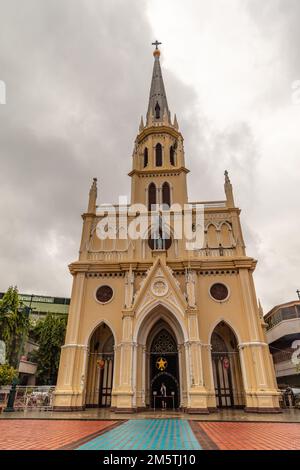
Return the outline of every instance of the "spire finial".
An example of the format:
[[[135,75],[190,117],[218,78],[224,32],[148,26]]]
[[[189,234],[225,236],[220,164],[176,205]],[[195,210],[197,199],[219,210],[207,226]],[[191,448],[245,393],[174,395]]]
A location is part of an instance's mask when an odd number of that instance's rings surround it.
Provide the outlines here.
[[[225,170],[224,174],[225,176],[225,183],[230,183],[229,173],[228,170]]]
[[[176,114],[174,116],[174,121],[173,125],[177,131],[179,128],[179,127]]]
[[[227,202],[227,206],[230,207],[235,207],[233,195],[233,191],[231,182],[229,176],[229,174],[227,170],[226,169],[224,173],[225,177],[225,183],[224,185]]]
[[[162,44],[162,43],[156,40],[156,41],[151,44],[154,45],[155,45],[155,50],[153,52],[154,57],[159,57],[160,55],[160,49],[159,51],[158,46]]]
[[[157,46],[162,43],[157,40],[151,44],[155,46],[153,54],[155,59],[154,61],[152,77],[149,100],[147,114],[147,118],[146,125],[148,126],[154,123],[158,123],[162,124],[165,116],[165,110],[167,113],[167,122],[169,126],[171,123],[170,116],[170,112],[168,106],[163,80],[160,62],[159,60],[160,52]]]
[[[259,315],[261,319],[263,318],[264,314],[260,299],[258,299],[258,305]]]
[[[141,119],[139,127],[139,132],[140,132],[144,129],[144,125],[143,116],[141,116]]]
[[[94,177],[93,180],[89,193],[88,214],[89,213],[95,213],[96,211],[97,190],[97,178]]]

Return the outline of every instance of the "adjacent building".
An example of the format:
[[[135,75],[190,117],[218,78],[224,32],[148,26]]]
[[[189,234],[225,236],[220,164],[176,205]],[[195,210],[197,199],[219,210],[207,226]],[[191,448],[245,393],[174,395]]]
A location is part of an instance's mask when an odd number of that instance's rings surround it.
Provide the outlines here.
[[[33,320],[43,319],[48,313],[52,313],[56,315],[68,315],[70,300],[69,298],[46,296],[31,294],[21,294],[20,292],[19,297],[20,302],[30,308],[30,318]],[[31,338],[27,338],[24,345],[24,350],[19,363],[19,381],[21,385],[35,385],[35,377],[37,366],[35,363],[28,360],[28,354],[39,347]],[[4,293],[0,293],[0,300],[4,295]]]
[[[293,388],[300,388],[300,301],[291,301],[274,307],[268,312],[264,318],[267,325],[266,329],[267,339],[273,359],[277,381],[278,385],[284,387],[288,385]]]

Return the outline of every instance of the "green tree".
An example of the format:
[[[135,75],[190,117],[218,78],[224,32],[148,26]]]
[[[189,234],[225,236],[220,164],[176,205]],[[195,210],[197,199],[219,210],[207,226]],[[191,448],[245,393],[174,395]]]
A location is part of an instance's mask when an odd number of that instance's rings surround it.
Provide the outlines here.
[[[4,365],[0,365],[0,386],[5,385],[11,385],[14,379],[17,378],[18,374],[18,371],[12,367],[7,364],[2,364]]]
[[[32,332],[32,337],[34,337],[39,346],[38,350],[31,353],[30,360],[37,362],[37,382],[41,385],[55,385],[56,383],[60,357],[61,347],[64,343],[67,320],[67,316],[60,316],[50,313],[48,313],[45,319],[38,321]]]
[[[23,346],[25,336],[27,335],[29,326],[29,314],[28,307],[21,305],[19,299],[18,291],[17,287],[10,286],[0,302],[0,338],[6,343],[6,359],[9,364],[17,368],[22,346]]]

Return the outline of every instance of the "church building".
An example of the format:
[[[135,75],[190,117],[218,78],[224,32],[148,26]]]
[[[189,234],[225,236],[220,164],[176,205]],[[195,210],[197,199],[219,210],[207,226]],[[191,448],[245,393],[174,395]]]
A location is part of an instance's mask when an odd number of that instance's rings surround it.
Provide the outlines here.
[[[187,413],[208,413],[220,408],[240,408],[250,412],[279,412],[279,398],[272,361],[266,339],[264,320],[257,299],[253,279],[256,261],[246,254],[240,219],[240,210],[235,204],[229,174],[225,172],[224,201],[188,202],[187,173],[183,141],[176,116],[171,117],[161,70],[159,48],[156,40],[154,54],[154,63],[146,121],[141,121],[132,156],[131,183],[131,209],[125,205],[114,206],[118,229],[107,228],[115,237],[100,237],[101,224],[108,216],[100,211],[102,201],[97,201],[97,179],[93,180],[89,195],[87,211],[83,214],[83,225],[79,259],[69,266],[73,279],[73,284],[65,343],[62,347],[58,378],[54,399],[54,410],[80,410],[90,407],[107,407],[117,413],[157,409],[181,410]],[[193,233],[197,230],[196,210],[198,206],[203,208],[203,243],[191,249],[184,236],[180,238],[176,235],[175,223],[187,204],[190,209]],[[149,225],[142,237],[137,238],[125,236],[124,221],[129,225],[137,216],[132,207],[146,207],[143,217]],[[166,230],[163,216],[170,212]]]

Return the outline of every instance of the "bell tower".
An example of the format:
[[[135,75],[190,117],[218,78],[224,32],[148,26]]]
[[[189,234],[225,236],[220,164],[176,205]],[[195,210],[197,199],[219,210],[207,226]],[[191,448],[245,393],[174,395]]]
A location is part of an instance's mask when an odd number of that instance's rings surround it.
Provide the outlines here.
[[[189,171],[185,166],[183,137],[179,130],[177,119],[175,114],[172,122],[165,91],[160,62],[160,51],[157,46],[162,43],[155,42],[153,71],[145,126],[142,116],[139,128],[139,132],[136,138],[134,148],[132,160],[132,171],[128,174],[131,178],[131,204],[139,203],[146,205],[149,211],[152,205],[170,206],[175,203],[183,205],[187,203],[187,189],[186,176]]]

